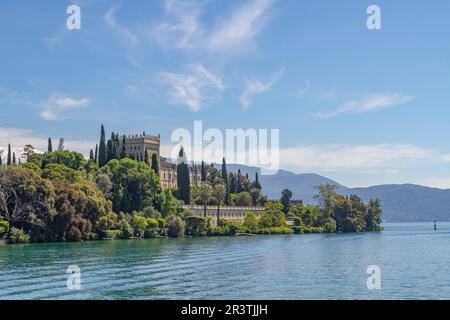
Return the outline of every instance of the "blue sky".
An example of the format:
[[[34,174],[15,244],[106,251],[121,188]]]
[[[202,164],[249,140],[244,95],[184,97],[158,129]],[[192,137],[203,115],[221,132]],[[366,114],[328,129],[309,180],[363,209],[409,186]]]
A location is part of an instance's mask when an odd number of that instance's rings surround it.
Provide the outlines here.
[[[416,183],[445,188],[450,186],[450,109],[450,63],[449,18],[450,2],[442,0],[431,3],[424,1],[340,1],[254,0],[232,1],[207,0],[127,1],[7,1],[0,3],[0,147],[10,143],[19,147],[29,142],[44,149],[47,137],[65,137],[67,146],[86,153],[97,140],[101,122],[110,130],[122,133],[146,132],[160,134],[164,144],[170,145],[170,133],[177,128],[191,129],[195,120],[202,120],[205,128],[280,128],[281,167],[296,172],[316,172],[350,186],[363,186],[386,183]],[[81,30],[66,30],[66,9],[72,3],[81,7]],[[366,8],[374,3],[381,8],[382,30],[368,30]]]

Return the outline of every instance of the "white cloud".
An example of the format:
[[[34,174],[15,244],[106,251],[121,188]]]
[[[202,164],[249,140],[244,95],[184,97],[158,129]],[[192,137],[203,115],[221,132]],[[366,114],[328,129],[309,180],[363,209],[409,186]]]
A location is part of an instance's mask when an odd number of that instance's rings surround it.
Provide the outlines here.
[[[402,168],[411,167],[415,166],[419,163],[432,163],[444,161],[441,154],[438,151],[408,144],[376,144],[372,145],[335,145],[313,146],[305,146],[280,149],[280,163],[281,167],[297,172],[311,171],[332,172],[338,172],[393,173]]]
[[[163,47],[170,47],[180,49],[192,49],[217,52],[221,53],[226,51],[227,55],[235,54],[252,45],[252,40],[258,35],[265,25],[268,19],[268,14],[274,0],[249,0],[236,6],[231,10],[230,14],[222,13],[220,19],[217,19],[208,25],[203,24],[200,20],[204,6],[207,1],[177,0],[165,0],[166,20],[159,23],[153,26],[151,33],[154,39]]]
[[[42,110],[40,113],[41,117],[47,120],[57,120],[61,118],[62,113],[71,109],[87,106],[91,101],[87,98],[74,99],[60,94],[53,94],[46,100],[41,102],[40,106]]]
[[[163,82],[170,86],[170,98],[172,103],[185,105],[195,112],[198,111],[206,104],[217,102],[221,99],[221,95],[224,90],[224,86],[221,79],[201,65],[192,65],[190,68],[192,72],[184,74],[164,72],[160,73],[159,75]]]
[[[450,189],[450,179],[442,178],[433,178],[431,179],[427,179],[420,183],[422,185],[431,187],[435,188],[444,189]]]
[[[323,118],[330,118],[340,114],[349,112],[358,113],[364,113],[378,110],[396,106],[404,104],[410,102],[415,98],[412,96],[406,96],[399,93],[388,93],[386,94],[372,94],[362,99],[358,100],[350,100],[344,103],[341,108],[330,112],[319,113],[315,114],[316,117]]]
[[[5,147],[10,144],[13,149],[19,148],[23,147],[28,144],[39,150],[45,151],[47,150],[48,138],[41,137],[37,135],[35,131],[26,129],[18,128],[12,128],[0,127],[0,146]],[[90,150],[95,148],[96,141],[75,140],[68,138],[70,139],[65,139],[64,144],[66,149],[76,151],[88,156]],[[59,137],[53,137],[53,146],[56,147],[59,139]]]
[[[230,17],[224,18],[213,30],[211,34],[208,38],[206,44],[209,49],[218,50],[227,50],[231,49],[236,50],[248,45],[251,41],[263,28],[267,19],[268,12],[274,0],[251,0],[235,8]]]
[[[191,47],[194,36],[200,32],[200,27],[199,18],[201,11],[202,4],[194,1],[166,0],[165,3],[165,9],[169,20],[157,24],[153,29],[153,35],[160,44],[164,47],[172,46],[178,48],[186,48]]]
[[[275,83],[279,81],[285,69],[281,68],[273,73],[269,81],[264,82],[255,79],[246,81],[246,86],[244,91],[241,95],[240,99],[244,109],[248,108],[252,102],[253,97],[263,93],[270,90]]]
[[[107,25],[108,26],[113,29],[116,34],[131,47],[135,47],[136,46],[138,42],[138,38],[135,33],[134,33],[128,28],[124,26],[117,22],[115,15],[117,10],[121,7],[119,6],[114,6],[107,11],[104,16],[104,19]]]

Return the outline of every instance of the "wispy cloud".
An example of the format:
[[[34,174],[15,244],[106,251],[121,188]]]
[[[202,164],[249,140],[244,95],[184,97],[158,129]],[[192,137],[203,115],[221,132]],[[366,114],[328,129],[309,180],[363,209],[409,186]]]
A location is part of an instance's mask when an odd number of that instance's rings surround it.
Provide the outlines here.
[[[48,138],[39,136],[37,132],[31,130],[19,128],[0,127],[0,147],[5,147],[10,143],[12,148],[21,148],[28,144],[32,145],[36,149],[44,151],[47,149]],[[69,139],[65,139],[64,144],[67,149],[79,152],[87,156],[88,156],[91,148],[95,148],[96,141],[83,140]],[[53,137],[56,142],[59,137]]]
[[[178,48],[187,48],[193,46],[193,37],[201,32],[199,20],[203,3],[195,1],[165,0],[165,9],[167,17],[167,20],[159,23],[153,28],[153,35],[160,44],[165,47],[172,46]]]
[[[401,168],[416,166],[420,162],[441,163],[445,162],[443,155],[436,150],[409,144],[375,144],[373,145],[323,145],[303,146],[280,149],[280,163],[282,167],[290,169],[297,172],[306,170],[328,172],[394,172]]]
[[[170,86],[170,90],[169,94],[172,103],[185,105],[193,111],[195,112],[200,110],[204,105],[216,102],[220,100],[224,90],[224,86],[221,78],[205,68],[203,65],[198,64],[190,66],[190,73],[184,73],[186,74],[163,72],[158,75],[164,83]]]
[[[278,82],[282,76],[284,72],[284,68],[280,68],[274,72],[271,76],[269,80],[264,82],[263,81],[254,79],[246,81],[246,86],[244,91],[241,95],[240,100],[245,110],[251,105],[253,97],[268,91],[272,88],[274,84]]]
[[[330,112],[316,113],[315,116],[321,118],[330,118],[338,115],[344,113],[363,113],[370,112],[382,109],[393,107],[407,103],[413,100],[415,98],[413,96],[409,96],[403,95],[399,93],[388,93],[386,94],[372,94],[367,96],[362,99],[356,100],[350,100],[344,103],[341,107],[336,110]]]
[[[218,50],[224,50],[231,49],[236,50],[248,45],[251,41],[263,28],[268,19],[268,13],[274,1],[275,0],[252,0],[240,5],[234,9],[230,16],[222,20],[213,30],[206,43],[209,49]]]
[[[166,19],[152,27],[152,33],[157,42],[164,47],[171,47],[179,49],[192,49],[217,52],[226,52],[228,55],[237,53],[252,45],[252,40],[259,34],[266,24],[268,20],[270,9],[275,0],[248,0],[232,8],[229,14],[222,13],[220,19],[216,19],[209,24],[205,24],[200,20],[205,4],[209,1],[197,1],[189,0],[185,1],[177,0],[165,0]]]
[[[43,119],[48,120],[56,120],[60,119],[63,113],[69,110],[76,108],[87,106],[91,102],[90,99],[86,98],[75,99],[64,95],[58,94],[52,94],[48,99],[40,103],[41,110],[40,114]]]
[[[108,26],[113,29],[115,34],[116,34],[131,47],[135,47],[136,46],[138,42],[138,38],[136,34],[134,33],[128,28],[124,26],[118,22],[115,16],[117,11],[120,9],[120,6],[114,6],[108,10],[104,15],[104,19],[107,25]]]

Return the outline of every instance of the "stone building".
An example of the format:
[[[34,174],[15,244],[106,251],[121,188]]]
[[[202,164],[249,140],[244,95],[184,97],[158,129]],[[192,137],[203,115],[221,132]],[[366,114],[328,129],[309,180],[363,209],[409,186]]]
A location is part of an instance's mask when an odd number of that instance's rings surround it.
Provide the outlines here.
[[[156,154],[158,161],[160,181],[162,189],[172,188],[173,189],[177,189],[177,164],[168,161],[160,155],[160,136],[147,135],[145,133],[138,135],[137,134],[125,136],[125,146],[127,154],[129,157],[138,161],[145,161],[145,153],[147,150],[149,162],[151,160],[153,154]],[[191,165],[189,168],[191,185],[197,185],[201,180],[201,171],[199,165]],[[120,151],[122,147],[122,138],[120,141]]]
[[[149,159],[151,160],[153,154],[156,153],[158,160],[160,157],[160,136],[148,135],[144,133],[140,135],[130,135],[125,137],[126,151],[128,156],[138,161],[145,161],[145,153],[147,149]],[[120,151],[122,147],[122,140],[120,140]]]

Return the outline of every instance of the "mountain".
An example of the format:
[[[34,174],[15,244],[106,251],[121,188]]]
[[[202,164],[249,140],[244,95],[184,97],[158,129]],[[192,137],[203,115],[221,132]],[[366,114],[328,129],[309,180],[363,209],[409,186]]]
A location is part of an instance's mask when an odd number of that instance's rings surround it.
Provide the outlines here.
[[[280,198],[282,189],[289,188],[293,193],[293,199],[303,199],[304,203],[312,204],[316,202],[313,198],[316,193],[315,186],[328,183],[337,186],[337,192],[343,195],[347,195],[356,194],[365,201],[377,198],[381,200],[383,211],[383,218],[385,222],[414,222],[439,220],[442,221],[450,221],[450,189],[445,190],[410,184],[388,185],[380,185],[363,188],[349,188],[342,185],[337,182],[317,174],[297,174],[287,171],[279,170],[277,174],[260,176],[263,193],[267,195],[269,199],[276,199]],[[254,177],[255,172],[261,172],[258,168],[239,165],[228,165],[227,167],[229,172],[237,172],[237,169],[241,169],[242,174],[249,173],[250,177]]]
[[[431,221],[435,220],[446,221],[450,221],[450,189],[440,189],[410,184],[404,184],[400,185],[381,185],[364,188],[354,188],[346,190],[343,194],[355,194],[367,201],[372,198],[377,198],[381,200],[383,211],[383,219],[387,222],[400,222]]]

